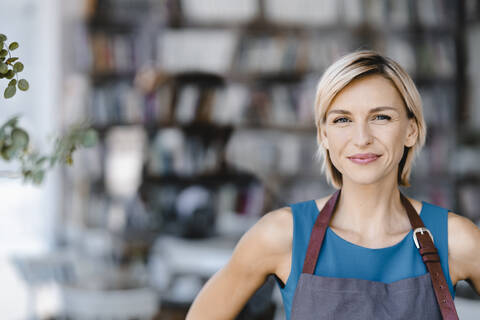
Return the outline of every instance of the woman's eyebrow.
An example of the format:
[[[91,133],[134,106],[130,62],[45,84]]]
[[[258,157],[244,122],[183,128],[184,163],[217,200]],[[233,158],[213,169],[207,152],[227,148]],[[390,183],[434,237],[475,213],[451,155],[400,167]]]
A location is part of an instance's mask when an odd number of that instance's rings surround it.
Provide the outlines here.
[[[376,107],[369,110],[369,113],[373,113],[381,111],[390,110],[397,112],[399,111],[395,108],[390,106],[378,106],[380,107]],[[351,115],[351,112],[347,110],[339,109],[332,109],[334,110],[330,110],[327,114],[327,116],[331,114],[344,114]]]
[[[373,113],[381,111],[390,110],[397,112],[399,111],[395,108],[390,106],[380,106],[375,108],[374,108],[369,111],[369,113]]]

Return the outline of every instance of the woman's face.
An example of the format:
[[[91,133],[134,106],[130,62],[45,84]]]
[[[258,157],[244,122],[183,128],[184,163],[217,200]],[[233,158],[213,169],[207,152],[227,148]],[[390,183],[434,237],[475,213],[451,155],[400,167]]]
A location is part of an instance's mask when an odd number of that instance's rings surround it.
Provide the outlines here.
[[[397,179],[397,169],[403,155],[404,146],[410,147],[414,145],[418,134],[418,129],[414,120],[407,117],[407,112],[401,97],[394,85],[387,79],[380,75],[370,75],[353,81],[337,94],[327,111],[325,123],[322,127],[321,137],[323,145],[328,149],[332,163],[342,174],[343,183],[348,179],[357,184],[370,184],[381,181],[386,178]]]

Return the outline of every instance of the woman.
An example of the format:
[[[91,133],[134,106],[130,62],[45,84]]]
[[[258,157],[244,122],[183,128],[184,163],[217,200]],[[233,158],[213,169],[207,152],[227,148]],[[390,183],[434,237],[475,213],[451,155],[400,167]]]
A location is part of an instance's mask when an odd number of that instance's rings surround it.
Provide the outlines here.
[[[276,275],[288,319],[455,319],[454,287],[459,280],[468,280],[478,293],[480,288],[480,230],[468,219],[432,204],[405,197],[400,193],[399,186],[408,186],[412,163],[425,142],[426,130],[419,93],[410,77],[396,62],[373,51],[358,51],[342,57],[327,69],[318,83],[315,104],[315,121],[317,128],[318,155],[323,158],[323,169],[328,180],[338,191],[324,198],[296,203],[267,213],[240,239],[229,262],[207,282],[193,303],[187,316],[187,320],[212,319],[234,319],[251,296],[265,281],[270,274]]]

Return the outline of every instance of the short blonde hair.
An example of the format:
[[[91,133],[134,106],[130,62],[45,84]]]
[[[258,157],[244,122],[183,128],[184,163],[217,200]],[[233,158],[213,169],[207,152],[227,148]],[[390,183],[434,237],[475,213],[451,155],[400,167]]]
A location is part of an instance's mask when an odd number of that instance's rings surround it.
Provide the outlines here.
[[[397,89],[403,100],[409,118],[414,118],[418,127],[418,134],[416,142],[412,147],[404,147],[404,153],[399,165],[398,176],[398,184],[402,186],[410,186],[409,181],[413,161],[425,143],[426,135],[426,125],[424,120],[422,103],[420,95],[412,79],[397,62],[372,50],[362,50],[343,55],[325,70],[317,86],[315,101],[315,122],[317,129],[317,140],[318,148],[314,158],[322,160],[322,170],[326,175],[327,181],[336,188],[342,188],[342,175],[335,167],[330,158],[329,151],[323,147],[321,137],[321,130],[326,120],[326,114],[335,96],[353,80],[369,75],[378,74],[390,80]]]

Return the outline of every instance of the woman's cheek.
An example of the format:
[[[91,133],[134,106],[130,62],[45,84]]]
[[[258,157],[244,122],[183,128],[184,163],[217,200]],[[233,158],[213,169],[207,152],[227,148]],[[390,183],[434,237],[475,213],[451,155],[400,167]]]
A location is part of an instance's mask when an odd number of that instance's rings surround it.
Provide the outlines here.
[[[329,153],[331,162],[332,162],[336,169],[342,172],[342,167],[340,162],[339,159],[341,157],[339,153],[340,153],[340,150],[336,148],[339,146],[339,142],[337,141],[332,141],[331,143],[331,147]]]

